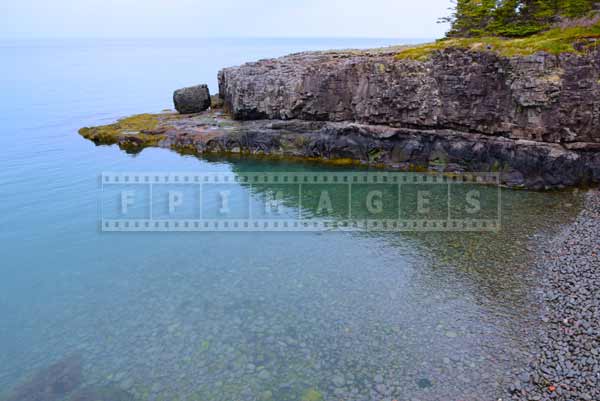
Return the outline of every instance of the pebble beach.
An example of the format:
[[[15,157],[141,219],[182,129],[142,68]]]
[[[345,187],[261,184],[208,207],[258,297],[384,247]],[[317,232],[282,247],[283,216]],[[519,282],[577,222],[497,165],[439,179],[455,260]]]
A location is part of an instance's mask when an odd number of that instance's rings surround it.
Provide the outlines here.
[[[587,195],[584,208],[574,223],[570,224],[552,240],[545,245],[539,259],[540,268],[543,279],[541,285],[542,314],[540,324],[540,337],[538,355],[511,386],[512,396],[516,400],[600,400],[600,223],[600,191],[590,191]]]

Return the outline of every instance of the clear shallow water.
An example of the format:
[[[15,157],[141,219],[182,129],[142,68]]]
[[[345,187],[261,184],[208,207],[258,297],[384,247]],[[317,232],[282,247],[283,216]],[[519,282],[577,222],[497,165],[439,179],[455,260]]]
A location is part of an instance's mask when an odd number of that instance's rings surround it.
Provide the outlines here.
[[[217,171],[332,170],[314,165],[236,160],[203,160],[151,148],[133,157],[113,147],[96,147],[76,135],[80,127],[108,123],[123,115],[169,108],[173,88],[207,81],[215,91],[218,68],[301,50],[392,45],[398,40],[289,40],[0,42],[0,90],[3,95],[0,119],[0,252],[0,394],[5,394],[37,370],[74,353],[81,355],[84,369],[82,388],[89,385],[123,388],[140,400],[315,400],[419,399],[428,400],[491,399],[503,394],[513,368],[525,362],[535,323],[534,280],[525,252],[533,234],[551,231],[575,213],[578,197],[569,193],[545,194],[503,191],[504,230],[496,234],[205,233],[187,234],[99,233],[98,176],[102,171]]]

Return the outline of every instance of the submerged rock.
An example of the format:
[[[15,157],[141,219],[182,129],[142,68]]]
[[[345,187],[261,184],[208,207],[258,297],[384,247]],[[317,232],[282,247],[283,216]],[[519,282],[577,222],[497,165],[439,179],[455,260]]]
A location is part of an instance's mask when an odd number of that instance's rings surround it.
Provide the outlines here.
[[[9,397],[7,401],[49,401],[62,400],[75,389],[80,386],[82,379],[82,370],[81,359],[77,354],[66,358],[38,372],[29,380],[17,387]]]
[[[204,84],[191,87],[183,88],[175,91],[173,97],[175,108],[180,114],[192,114],[201,112],[207,110],[211,105],[211,98],[209,89],[207,85]]]

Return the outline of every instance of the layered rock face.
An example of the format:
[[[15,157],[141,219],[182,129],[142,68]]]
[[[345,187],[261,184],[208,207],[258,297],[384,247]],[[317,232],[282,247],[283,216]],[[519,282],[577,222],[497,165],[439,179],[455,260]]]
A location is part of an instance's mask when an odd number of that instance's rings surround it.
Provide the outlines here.
[[[400,128],[378,125],[368,125],[349,122],[332,122],[289,120],[234,121],[220,111],[210,111],[189,116],[176,114],[147,115],[142,119],[149,128],[139,131],[139,116],[123,120],[108,126],[81,129],[80,134],[98,144],[117,144],[126,151],[136,153],[149,146],[158,146],[196,154],[234,154],[265,155],[288,158],[308,158],[321,161],[354,162],[405,170],[430,170],[442,172],[473,172],[502,171],[502,181],[510,186],[540,189],[575,185],[591,182],[600,182],[600,152],[580,152],[566,149],[561,145],[445,130],[431,130]]]
[[[363,125],[359,136],[371,138],[372,149],[364,149],[347,144],[343,147],[349,156],[369,163],[369,158],[361,154],[379,154],[378,161],[394,168],[406,164],[429,168],[456,170],[503,171],[506,184],[535,188],[600,183],[600,53],[596,50],[585,55],[565,54],[558,56],[543,54],[506,58],[489,51],[447,49],[433,54],[428,61],[400,60],[396,58],[397,49],[372,51],[322,52],[302,53],[225,69],[219,73],[219,89],[227,110],[238,120],[299,120],[338,123],[328,143],[340,144],[340,137],[351,142],[357,131],[346,127],[352,124]],[[383,126],[389,134],[384,140],[376,134]]]
[[[450,49],[433,54],[429,61],[398,60],[394,57],[397,52],[330,52],[297,54],[274,60],[265,60],[221,71],[219,76],[221,97],[236,119],[293,119],[354,122],[399,127],[431,129],[444,129],[552,143],[600,143],[600,52],[594,52],[584,56],[565,54],[558,56],[542,54],[523,57],[505,58],[492,53]]]

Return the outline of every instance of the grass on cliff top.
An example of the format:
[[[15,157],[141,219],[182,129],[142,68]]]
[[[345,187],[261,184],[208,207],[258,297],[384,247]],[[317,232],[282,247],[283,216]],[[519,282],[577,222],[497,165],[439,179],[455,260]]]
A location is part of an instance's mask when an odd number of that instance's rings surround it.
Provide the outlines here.
[[[589,26],[584,26],[564,28],[555,28],[542,33],[523,38],[480,37],[466,38],[453,38],[443,39],[436,42],[410,47],[402,51],[395,57],[400,60],[407,59],[426,61],[436,51],[443,50],[449,48],[460,48],[475,51],[491,51],[503,56],[531,55],[540,52],[546,52],[551,54],[572,53],[581,53],[575,47],[576,43],[582,44],[584,48],[595,45],[596,40],[600,38],[600,23]]]

